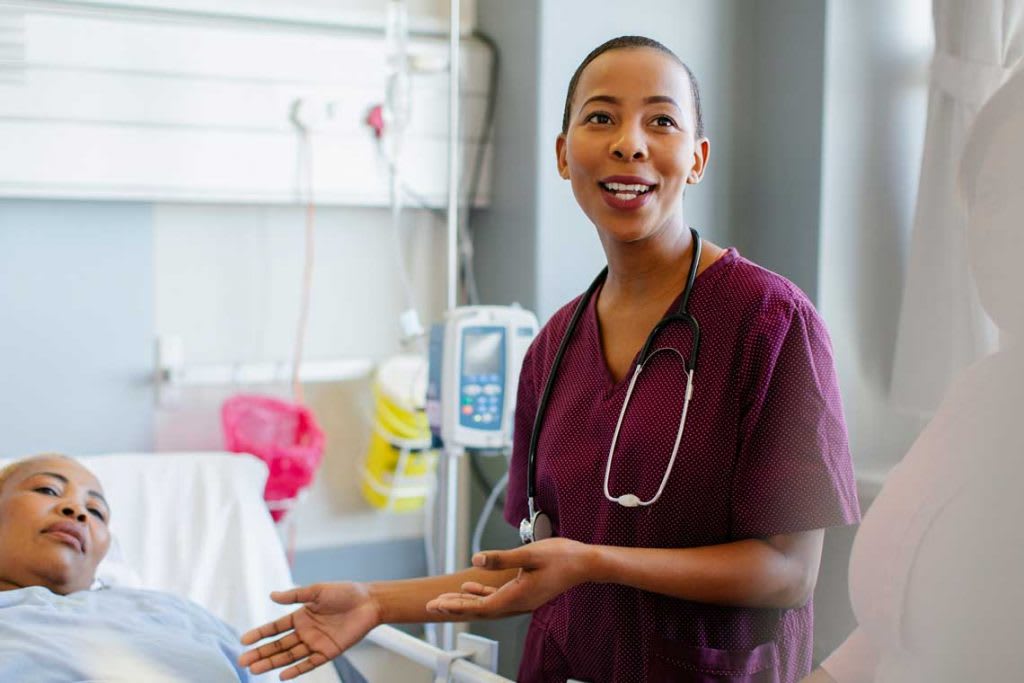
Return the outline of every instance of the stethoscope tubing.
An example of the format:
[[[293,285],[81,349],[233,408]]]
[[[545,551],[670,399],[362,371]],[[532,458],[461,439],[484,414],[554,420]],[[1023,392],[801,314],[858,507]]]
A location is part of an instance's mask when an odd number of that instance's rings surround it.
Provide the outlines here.
[[[688,361],[684,360],[687,373],[686,398],[675,445],[669,467],[654,498],[647,502],[637,501],[647,506],[659,497],[666,484],[677,454],[690,396],[699,353],[700,339],[700,328],[696,320],[688,311],[688,305],[699,264],[702,244],[698,231],[691,227],[690,231],[694,248],[686,283],[676,312],[661,319],[650,332],[638,358],[636,370],[628,388],[626,398],[616,428],[610,453],[614,448],[629,399],[640,371],[649,358],[662,349],[651,352],[650,347],[662,329],[673,322],[679,321],[687,324],[691,331],[692,339],[691,353]],[[535,501],[536,491],[536,450],[548,402],[562,359],[582,315],[597,289],[606,280],[608,269],[606,265],[585,292],[578,303],[562,338],[551,367],[536,412],[529,445],[527,469],[527,500],[531,525],[537,513]],[[616,500],[608,494],[608,480],[611,462],[609,457],[605,480],[605,492],[609,500]]]
[[[631,379],[616,425],[606,464],[606,468],[604,480],[604,496],[610,502],[616,502],[626,507],[649,506],[658,500],[664,491],[676,460],[684,429],[690,400],[692,396],[693,385],[692,381],[693,375],[693,370],[686,370],[687,379],[683,407],[670,459],[657,491],[649,500],[643,501],[633,494],[625,494],[621,496],[613,496],[610,492],[609,484],[614,454],[622,424],[636,383],[643,369],[643,365],[638,364]],[[670,347],[662,347],[651,354],[651,357],[662,351],[675,353],[686,368],[686,360],[677,349]]]

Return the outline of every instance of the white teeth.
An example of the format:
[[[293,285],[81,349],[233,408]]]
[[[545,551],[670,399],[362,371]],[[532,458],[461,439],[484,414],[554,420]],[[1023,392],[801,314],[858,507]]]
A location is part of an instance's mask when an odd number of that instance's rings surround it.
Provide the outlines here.
[[[650,189],[650,186],[642,184],[603,183],[603,185],[608,189],[615,192],[627,192],[637,194],[642,194],[646,192]]]
[[[625,201],[633,200],[639,195],[631,193],[621,193],[621,192],[614,195],[619,199]]]

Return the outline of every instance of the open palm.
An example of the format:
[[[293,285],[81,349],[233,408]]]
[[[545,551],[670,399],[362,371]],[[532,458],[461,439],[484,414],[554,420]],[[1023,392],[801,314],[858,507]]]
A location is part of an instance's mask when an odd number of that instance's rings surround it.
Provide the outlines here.
[[[271,599],[280,604],[303,604],[300,608],[274,621],[250,630],[241,637],[243,645],[252,645],[264,639],[280,636],[275,640],[245,652],[239,659],[239,665],[247,667],[254,675],[292,664],[281,675],[281,680],[288,680],[307,672],[331,660],[359,641],[373,628],[379,624],[379,608],[362,584],[345,582],[317,584],[271,594]]]

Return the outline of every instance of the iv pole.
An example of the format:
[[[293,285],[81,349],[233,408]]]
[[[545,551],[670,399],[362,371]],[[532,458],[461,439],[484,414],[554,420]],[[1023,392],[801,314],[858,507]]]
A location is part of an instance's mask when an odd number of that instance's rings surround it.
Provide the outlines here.
[[[476,683],[480,682],[512,683],[497,674],[497,642],[462,632],[456,640],[456,624],[448,623],[443,626],[440,650],[390,626],[379,626],[368,634],[367,639],[434,670],[436,682]],[[449,67],[449,116],[447,238],[447,310],[455,309],[458,303],[458,189],[459,169],[460,1],[450,0]],[[458,569],[460,552],[459,521],[461,513],[459,492],[464,451],[463,447],[447,447],[439,462],[438,485],[440,489],[438,499],[443,501],[445,520],[443,535],[444,558],[442,572],[451,573]]]
[[[457,243],[458,239],[458,194],[460,142],[459,138],[460,90],[460,0],[450,0],[449,57],[449,124],[447,224],[447,310],[453,310],[458,304],[457,295],[458,279]]]
[[[450,0],[449,51],[449,118],[447,240],[447,310],[452,311],[458,306],[458,194],[460,141],[459,137],[460,85],[460,0]],[[464,449],[454,445],[446,445],[439,463],[441,471],[437,481],[441,486],[445,521],[443,535],[443,555],[442,572],[447,574],[459,570],[460,488],[461,472],[464,459]],[[456,628],[455,623],[445,623],[441,629],[441,648],[447,650],[454,648]]]

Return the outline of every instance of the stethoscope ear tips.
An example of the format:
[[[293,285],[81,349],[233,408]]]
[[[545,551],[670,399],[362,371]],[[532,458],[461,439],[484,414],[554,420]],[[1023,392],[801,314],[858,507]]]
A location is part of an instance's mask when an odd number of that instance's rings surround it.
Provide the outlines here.
[[[635,494],[625,494],[616,498],[616,502],[622,506],[631,508],[640,506],[641,501]]]

